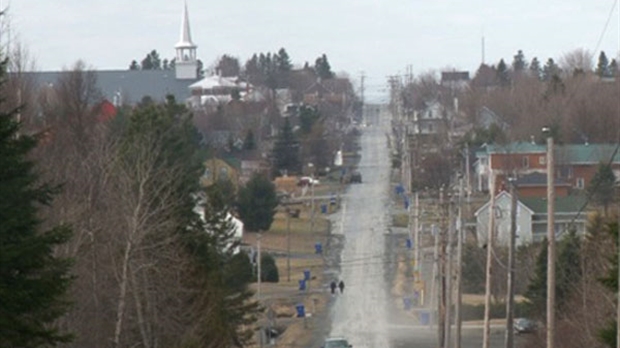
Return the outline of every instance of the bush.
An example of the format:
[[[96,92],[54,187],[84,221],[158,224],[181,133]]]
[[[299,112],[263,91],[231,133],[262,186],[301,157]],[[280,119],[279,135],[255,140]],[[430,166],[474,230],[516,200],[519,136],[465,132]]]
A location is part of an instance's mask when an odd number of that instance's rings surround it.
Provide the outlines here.
[[[261,255],[261,271],[262,275],[260,280],[264,282],[268,282],[279,283],[279,273],[276,264],[275,259],[272,255],[268,254]]]

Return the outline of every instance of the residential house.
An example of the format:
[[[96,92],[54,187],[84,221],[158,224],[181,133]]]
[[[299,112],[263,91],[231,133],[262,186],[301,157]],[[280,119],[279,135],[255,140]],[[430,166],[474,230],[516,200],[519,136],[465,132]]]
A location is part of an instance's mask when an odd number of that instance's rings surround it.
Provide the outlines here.
[[[519,198],[517,202],[517,216],[516,245],[520,246],[542,241],[547,235],[548,216],[547,211],[547,202],[545,198],[535,197]],[[584,195],[574,196],[556,197],[555,203],[554,226],[556,238],[560,238],[573,228],[581,236],[586,234],[587,212],[583,209],[587,200]],[[507,191],[502,191],[495,197],[495,245],[508,246],[510,236],[512,196]],[[477,241],[480,246],[484,246],[488,239],[490,200],[475,212]]]
[[[470,80],[469,71],[445,71],[441,73],[441,80],[440,82],[442,86],[448,88],[453,91],[461,90],[469,86]]]
[[[502,131],[506,131],[509,127],[508,122],[502,117],[487,107],[485,106],[478,111],[478,115],[477,122],[479,126],[487,130],[494,126],[495,126],[502,130]]]
[[[546,145],[537,144],[532,142],[516,142],[505,145],[496,145],[492,144],[483,146],[476,154],[475,171],[477,178],[477,190],[485,192],[489,190],[492,175],[496,176],[496,189],[507,187],[506,178],[515,174],[521,176],[536,173],[547,173],[546,154]],[[576,191],[586,188],[598,169],[599,163],[609,163],[610,161],[616,177],[620,177],[620,153],[616,153],[612,160],[612,156],[616,148],[616,144],[569,144],[565,145],[557,145],[555,149],[555,165],[556,179],[561,179]]]
[[[518,176],[515,182],[517,190],[518,196],[523,198],[528,197],[545,197],[547,194],[547,176],[545,173],[535,172],[526,175]],[[558,197],[564,197],[569,195],[571,191],[571,185],[562,178],[557,178],[554,180],[555,194]],[[503,187],[502,190],[507,190],[507,187]],[[505,184],[505,181],[501,182]]]
[[[229,157],[221,158],[215,157],[205,161],[204,166],[205,169],[200,180],[202,186],[207,187],[221,180],[229,180],[237,188],[239,184],[239,174],[240,162],[237,158]]]

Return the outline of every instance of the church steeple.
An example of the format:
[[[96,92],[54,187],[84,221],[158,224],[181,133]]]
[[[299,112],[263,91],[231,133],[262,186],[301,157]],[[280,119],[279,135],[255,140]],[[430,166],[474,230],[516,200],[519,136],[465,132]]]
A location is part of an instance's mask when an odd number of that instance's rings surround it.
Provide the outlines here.
[[[187,3],[185,1],[181,24],[180,36],[180,40],[175,46],[176,52],[175,67],[177,79],[196,79],[198,75],[197,71],[198,67],[196,55],[196,50],[197,46],[192,42],[190,29],[189,18],[187,7]]]

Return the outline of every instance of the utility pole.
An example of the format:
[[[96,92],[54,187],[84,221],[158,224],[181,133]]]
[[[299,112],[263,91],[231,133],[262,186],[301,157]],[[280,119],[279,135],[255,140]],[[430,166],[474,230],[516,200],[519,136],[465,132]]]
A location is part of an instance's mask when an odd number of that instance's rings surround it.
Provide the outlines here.
[[[291,276],[291,246],[290,225],[290,210],[288,206],[287,206],[285,211],[286,215],[287,237],[287,281],[290,282],[291,280],[290,276]]]
[[[464,233],[463,218],[462,220],[463,212],[463,180],[462,176],[459,180],[459,188],[458,213],[456,222],[457,224],[456,229],[458,234],[457,241],[457,264],[456,293],[457,291],[455,306],[455,343],[454,348],[461,348],[461,336],[462,320],[461,315],[462,293],[462,252]]]
[[[486,275],[485,292],[485,307],[484,314],[483,337],[483,348],[490,348],[490,312],[492,265],[492,250],[494,242],[495,218],[495,175],[491,170],[491,186],[490,191],[491,197],[489,209],[487,245]]]
[[[471,183],[470,168],[469,147],[468,143],[466,143],[465,146],[465,173],[466,187],[467,197],[469,198],[471,194]]]
[[[514,312],[514,288],[515,266],[515,250],[517,218],[517,200],[516,177],[514,177],[509,179],[510,183],[511,205],[511,224],[510,229],[509,250],[508,263],[507,298],[508,300],[506,310],[507,317],[506,324],[505,348],[514,348],[514,332],[513,328]]]
[[[365,78],[365,73],[362,71],[360,74],[360,97],[362,105],[363,108],[364,102],[364,96],[365,88],[364,84]]]
[[[257,272],[257,301],[260,306],[261,300],[261,280],[262,276],[261,267],[261,239],[262,235],[260,230],[257,235],[257,267],[258,271]],[[259,339],[260,347],[263,348],[264,332],[263,327],[264,326],[260,325]]]
[[[438,328],[439,348],[445,348],[445,340],[446,314],[446,252],[445,237],[444,233],[445,227],[445,208],[444,204],[445,200],[444,196],[445,194],[444,187],[440,187],[440,201],[439,207],[441,212],[442,222],[439,230],[441,234],[438,239],[441,244],[439,247],[439,258],[440,262],[438,263],[439,285],[439,299],[438,308],[439,312],[438,319]]]
[[[413,217],[414,221],[413,220],[414,246],[414,259],[415,265],[414,269],[417,273],[418,277],[419,278],[414,281],[418,281],[422,279],[421,275],[420,254],[420,243],[419,220],[420,211],[419,202],[419,193],[416,191],[414,194],[414,213]]]
[[[547,348],[555,348],[555,290],[555,231],[554,214],[555,210],[554,203],[555,198],[554,185],[554,141],[549,128],[545,127],[542,132],[547,133],[547,215],[548,219],[547,224],[548,251],[547,276]]]
[[[433,269],[432,273],[431,292],[430,296],[431,300],[430,309],[432,317],[430,322],[432,327],[432,324],[436,319],[439,324],[438,315],[439,312],[437,308],[439,306],[437,286],[438,284],[438,263],[439,247],[439,240],[437,231],[435,223],[431,227],[431,232],[434,237]],[[433,311],[436,315],[432,315]]]
[[[260,231],[259,231],[257,235],[257,288],[257,294],[258,302],[260,302],[261,298],[261,277],[262,279],[261,266],[262,262],[261,257],[261,239],[262,235]]]
[[[446,301],[445,330],[444,347],[449,348],[451,345],[451,321],[452,313],[451,315],[452,297],[453,293],[452,288],[452,271],[454,234],[453,211],[453,195],[451,195],[448,204],[447,202],[448,210],[448,234],[446,252],[447,252],[446,271],[445,273],[446,277]]]

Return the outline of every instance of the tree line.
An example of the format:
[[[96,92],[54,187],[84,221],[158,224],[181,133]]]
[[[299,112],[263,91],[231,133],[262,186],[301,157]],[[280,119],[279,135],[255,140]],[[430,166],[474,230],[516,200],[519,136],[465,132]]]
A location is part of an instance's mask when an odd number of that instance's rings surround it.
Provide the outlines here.
[[[198,185],[207,151],[200,143],[201,138],[192,123],[191,113],[171,97],[161,104],[146,101],[132,108],[120,108],[113,120],[101,121],[96,105],[100,101],[94,74],[79,63],[70,71],[63,72],[57,84],[43,92],[38,105],[39,124],[23,118],[34,105],[22,104],[10,97],[14,90],[6,72],[8,61],[0,64],[0,95],[5,96],[0,104],[0,181],[2,226],[0,232],[0,342],[11,347],[63,346],[120,347],[140,345],[146,347],[244,346],[252,339],[258,307],[248,286],[256,277],[248,254],[234,252],[239,242],[233,236],[234,228],[227,215],[231,210],[238,209],[248,228],[269,229],[277,203],[273,184],[259,175],[239,192],[239,198],[228,199],[224,183],[205,190]],[[24,95],[24,100],[32,100],[33,96]],[[257,206],[264,210],[256,215]]]

